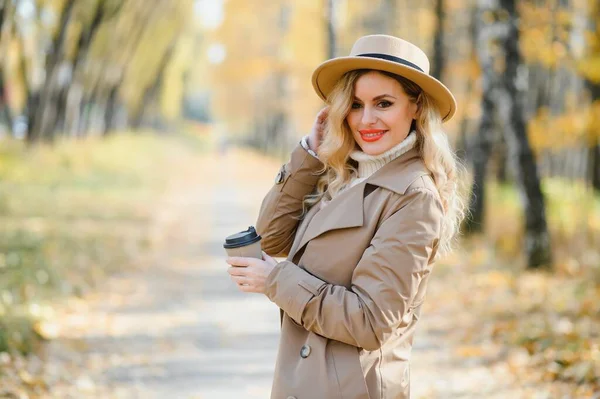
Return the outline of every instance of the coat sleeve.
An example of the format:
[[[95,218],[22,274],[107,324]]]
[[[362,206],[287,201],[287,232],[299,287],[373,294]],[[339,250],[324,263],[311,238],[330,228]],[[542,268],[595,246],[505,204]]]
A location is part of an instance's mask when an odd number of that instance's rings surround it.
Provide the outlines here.
[[[290,161],[282,166],[275,183],[263,200],[256,225],[256,230],[262,237],[261,246],[263,251],[271,256],[282,257],[286,256],[291,248],[299,221],[297,217],[301,215],[303,198],[314,190],[319,177],[319,172],[323,166],[322,162],[307,152],[299,143],[291,154]]]
[[[394,211],[380,226],[354,271],[350,288],[325,282],[289,261],[280,262],[269,275],[267,281],[267,296],[290,316],[296,322],[308,330],[328,338],[369,350],[377,350],[400,324],[409,311],[422,278],[429,270],[429,265],[435,254],[439,237],[443,212],[439,198],[428,189],[415,189],[407,193],[402,207]]]

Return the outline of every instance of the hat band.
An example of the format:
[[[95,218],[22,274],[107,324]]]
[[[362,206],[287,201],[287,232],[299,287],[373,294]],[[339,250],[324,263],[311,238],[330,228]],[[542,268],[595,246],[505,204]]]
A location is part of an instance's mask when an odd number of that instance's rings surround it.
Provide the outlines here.
[[[367,53],[363,54],[360,54],[356,56],[363,57],[378,58],[398,63],[418,70],[424,73],[424,70],[417,65],[413,63],[402,58],[396,57],[391,55],[378,53]]]

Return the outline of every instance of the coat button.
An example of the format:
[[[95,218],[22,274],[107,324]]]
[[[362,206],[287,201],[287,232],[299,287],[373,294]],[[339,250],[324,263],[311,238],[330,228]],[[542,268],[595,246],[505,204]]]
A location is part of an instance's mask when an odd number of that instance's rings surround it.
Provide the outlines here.
[[[300,352],[300,356],[303,358],[307,358],[310,355],[311,351],[311,347],[308,345],[303,345]]]
[[[283,183],[285,176],[285,171],[283,166],[280,171],[277,174],[275,180],[275,184],[279,184]]]

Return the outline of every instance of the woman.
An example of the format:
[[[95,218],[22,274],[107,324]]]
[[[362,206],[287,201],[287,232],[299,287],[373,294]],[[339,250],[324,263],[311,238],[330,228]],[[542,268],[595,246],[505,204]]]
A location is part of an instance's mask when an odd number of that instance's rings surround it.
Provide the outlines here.
[[[329,105],[319,113],[313,129],[292,152],[290,162],[282,167],[272,188],[263,201],[256,229],[262,236],[263,260],[228,257],[230,275],[241,291],[262,293],[281,308],[282,330],[272,392],[273,399],[383,398],[388,399],[409,398],[409,363],[414,333],[434,260],[440,254],[448,252],[463,215],[463,202],[458,191],[459,165],[440,126],[455,114],[455,99],[444,85],[428,75],[429,63],[425,54],[411,43],[384,34],[359,38],[349,56],[323,62],[313,74],[314,89]],[[284,262],[277,262],[271,256],[287,256]]]

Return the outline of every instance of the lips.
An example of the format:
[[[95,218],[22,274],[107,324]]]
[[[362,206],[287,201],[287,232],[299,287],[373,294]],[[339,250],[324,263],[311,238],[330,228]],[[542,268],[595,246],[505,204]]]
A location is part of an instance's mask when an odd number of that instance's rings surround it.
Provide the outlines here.
[[[366,129],[362,130],[359,130],[359,132],[363,141],[368,142],[373,142],[379,140],[387,131],[388,130],[378,129]]]

